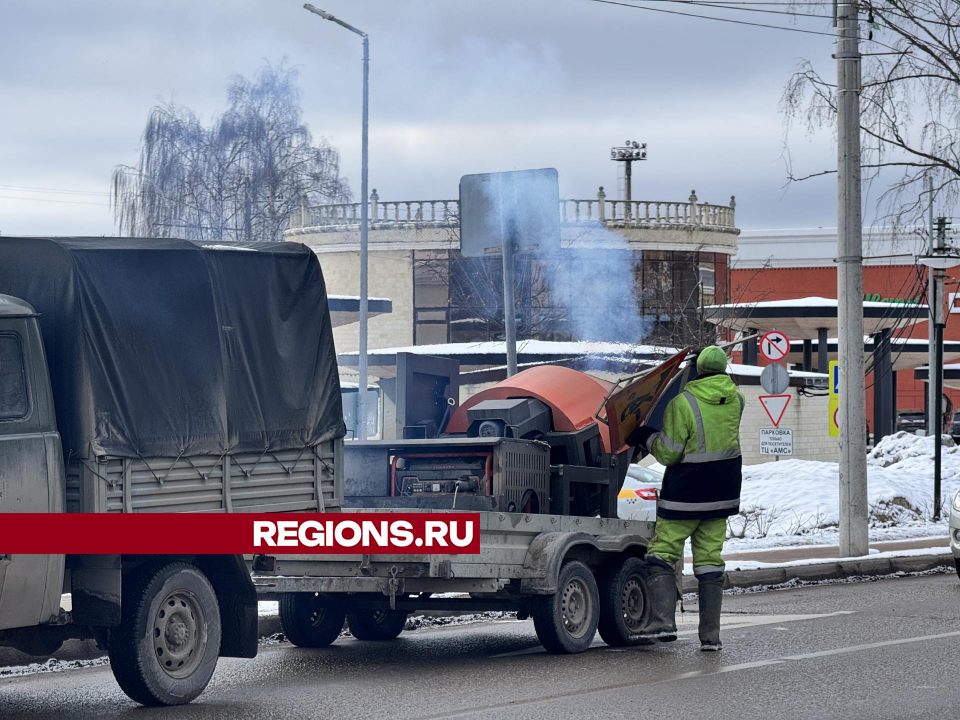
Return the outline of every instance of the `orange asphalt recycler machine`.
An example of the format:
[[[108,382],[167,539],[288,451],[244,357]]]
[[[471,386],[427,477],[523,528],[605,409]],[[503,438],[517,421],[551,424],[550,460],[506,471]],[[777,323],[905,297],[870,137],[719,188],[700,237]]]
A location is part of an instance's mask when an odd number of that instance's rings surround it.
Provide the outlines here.
[[[618,494],[626,474],[632,450],[624,444],[614,422],[608,423],[602,410],[616,388],[615,384],[564,366],[545,365],[529,368],[474,395],[457,408],[459,370],[457,362],[402,354],[398,356],[396,384],[385,388],[385,405],[394,400],[393,412],[384,412],[384,417],[396,416],[396,426],[384,429],[398,438],[347,443],[344,450],[345,507],[430,509],[515,512],[616,518]]]

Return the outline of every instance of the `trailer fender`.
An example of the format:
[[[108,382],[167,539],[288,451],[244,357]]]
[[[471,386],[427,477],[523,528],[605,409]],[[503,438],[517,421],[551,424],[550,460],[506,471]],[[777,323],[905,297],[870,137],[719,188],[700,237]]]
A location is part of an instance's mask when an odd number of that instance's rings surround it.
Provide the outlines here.
[[[122,579],[121,556],[117,554],[109,555],[75,555],[67,556],[67,566],[71,569],[70,582],[70,591],[72,595],[72,619],[77,624],[98,627],[116,627],[121,622],[121,589]]]
[[[578,555],[585,554],[588,565],[598,566],[606,554],[621,554],[625,556],[640,556],[644,554],[648,539],[641,535],[626,535],[596,536],[581,532],[551,532],[538,535],[529,547],[524,562],[524,570],[535,573],[535,577],[525,578],[521,581],[521,594],[552,594],[558,591],[558,579],[561,567],[565,559],[573,552]]]

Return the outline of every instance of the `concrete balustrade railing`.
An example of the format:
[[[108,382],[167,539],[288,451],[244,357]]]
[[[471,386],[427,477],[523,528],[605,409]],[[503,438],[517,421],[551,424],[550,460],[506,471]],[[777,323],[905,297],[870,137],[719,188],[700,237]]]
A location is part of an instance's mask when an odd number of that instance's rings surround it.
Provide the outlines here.
[[[694,191],[686,202],[636,200],[632,201],[608,200],[601,186],[596,199],[580,200],[575,199],[561,200],[559,206],[561,222],[566,225],[584,225],[598,223],[614,227],[677,226],[708,228],[735,231],[735,198],[731,196],[730,205],[716,205],[699,202]],[[408,225],[422,227],[456,227],[459,222],[459,200],[380,201],[375,189],[370,198],[369,220],[372,226],[385,227]],[[334,229],[338,226],[358,226],[362,209],[360,203],[305,206],[291,218],[291,228],[305,228],[312,227]]]

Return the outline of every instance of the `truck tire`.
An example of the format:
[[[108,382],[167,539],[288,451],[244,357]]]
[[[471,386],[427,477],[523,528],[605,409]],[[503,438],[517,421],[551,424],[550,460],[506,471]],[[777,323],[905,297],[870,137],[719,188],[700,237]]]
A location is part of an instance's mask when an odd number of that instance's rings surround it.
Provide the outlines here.
[[[653,643],[638,636],[646,624],[649,616],[648,592],[644,572],[644,563],[637,558],[632,557],[603,575],[600,581],[600,614],[598,629],[600,636],[609,646],[618,647],[649,644]]]
[[[123,577],[121,615],[121,624],[109,632],[108,654],[114,676],[122,690],[134,701],[147,706],[168,706],[188,703],[202,693],[216,669],[221,639],[221,622],[216,594],[209,580],[196,566],[186,562],[168,562],[161,564],[148,564]]]
[[[283,593],[279,605],[279,613],[283,632],[294,645],[304,648],[316,648],[327,647],[338,638],[343,628],[346,612],[342,603],[323,598],[315,593]]]
[[[593,572],[583,562],[572,560],[564,563],[559,574],[558,590],[555,594],[536,597],[532,610],[536,633],[542,645],[551,653],[564,654],[581,653],[589,648],[596,633],[600,611],[599,591]]]
[[[369,610],[347,614],[347,621],[351,632],[356,639],[364,641],[387,641],[396,639],[404,629],[408,615],[406,611],[396,610]]]

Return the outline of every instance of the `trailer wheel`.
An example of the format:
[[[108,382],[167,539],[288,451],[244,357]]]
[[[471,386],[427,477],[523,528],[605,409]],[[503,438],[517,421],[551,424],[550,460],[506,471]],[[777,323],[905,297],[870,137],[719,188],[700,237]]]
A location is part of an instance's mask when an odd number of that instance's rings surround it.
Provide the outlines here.
[[[184,562],[171,562],[159,566],[151,564],[138,569],[123,578],[121,614],[121,624],[109,632],[108,654],[114,676],[123,691],[134,701],[147,706],[177,705],[190,702],[205,689],[216,667],[221,641],[221,622],[216,594],[207,577],[194,565]]]
[[[406,611],[396,610],[372,610],[347,614],[347,621],[351,632],[356,639],[364,641],[389,641],[397,638],[404,629],[408,615]]]
[[[279,604],[279,613],[283,632],[294,645],[305,648],[317,648],[329,646],[337,639],[343,628],[346,612],[344,607],[341,603],[324,598],[315,593],[284,593]]]
[[[553,653],[579,653],[589,648],[596,633],[599,617],[600,604],[597,583],[591,570],[581,561],[566,561],[562,567],[559,575],[558,590],[554,595],[538,596],[533,604],[532,612],[535,628],[539,639],[544,648]]]
[[[648,591],[644,574],[644,563],[637,558],[628,558],[623,564],[613,569],[602,578],[600,584],[600,614],[598,629],[600,636],[609,646],[618,647],[649,644],[654,642],[640,638],[638,634],[642,631],[649,617]]]

